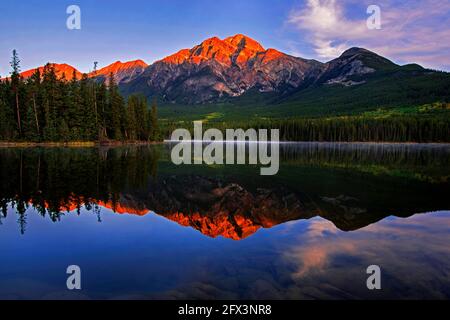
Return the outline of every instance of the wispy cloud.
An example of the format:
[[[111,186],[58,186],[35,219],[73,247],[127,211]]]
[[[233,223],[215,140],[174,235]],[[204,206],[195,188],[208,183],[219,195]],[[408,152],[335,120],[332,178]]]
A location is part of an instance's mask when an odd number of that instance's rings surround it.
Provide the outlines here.
[[[361,1],[347,0],[307,0],[304,5],[291,11],[288,22],[300,30],[308,42],[313,45],[317,58],[326,59],[337,57],[346,49],[352,46],[361,46],[391,58],[401,63],[416,62],[429,67],[441,68],[450,70],[450,0],[412,0],[408,1],[392,0]],[[378,5],[381,9],[381,21],[382,25],[380,30],[371,30],[367,28],[367,19],[366,8],[371,4]]]
[[[367,277],[366,270],[369,265],[379,265],[382,270],[382,275],[390,275],[382,279],[383,291],[399,298],[405,298],[404,294],[414,294],[441,299],[445,298],[445,293],[441,289],[443,283],[449,283],[450,275],[448,258],[450,251],[448,244],[449,238],[450,217],[446,211],[416,215],[407,219],[397,218],[387,219],[353,232],[344,232],[337,229],[332,223],[325,221],[321,218],[314,218],[310,220],[308,229],[299,235],[297,241],[284,253],[283,257],[291,267],[291,277],[297,285],[299,291],[309,297],[313,297],[331,299],[337,292],[341,297],[356,298],[366,298],[368,292],[365,284]],[[403,291],[398,288],[409,288]],[[413,287],[417,292],[411,291]]]

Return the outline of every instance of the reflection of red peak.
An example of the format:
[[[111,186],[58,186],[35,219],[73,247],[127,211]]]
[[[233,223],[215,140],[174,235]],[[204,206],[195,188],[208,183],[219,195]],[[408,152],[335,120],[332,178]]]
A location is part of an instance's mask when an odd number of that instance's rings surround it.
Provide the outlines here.
[[[199,231],[203,234],[209,237],[216,238],[220,236],[234,240],[242,240],[254,234],[261,228],[270,228],[282,222],[275,222],[270,218],[259,217],[259,222],[254,221],[254,218],[248,217],[238,214],[233,215],[226,211],[216,212],[212,215],[198,212],[188,214],[180,212],[170,213],[160,213],[161,216],[177,223],[182,226],[191,227]],[[144,216],[151,212],[140,203],[128,199],[124,199],[114,202],[110,200],[106,202],[93,199],[86,200],[82,197],[78,197],[73,195],[70,200],[57,204],[56,207],[45,201],[44,205],[46,209],[55,209],[61,212],[70,212],[76,210],[86,204],[97,205],[118,214],[128,214],[140,216]],[[33,198],[28,203],[34,204]]]
[[[107,200],[99,200],[71,194],[68,198],[58,202],[45,203],[45,207],[50,210],[62,212],[72,211],[84,205],[92,207],[96,205],[109,209],[120,214],[130,214],[143,216],[151,212],[184,226],[188,226],[199,231],[207,236],[215,238],[220,236],[235,240],[247,238],[262,228],[270,228],[276,225],[289,221],[312,216],[300,200],[297,194],[279,188],[275,190],[259,188],[255,190],[249,190],[236,183],[224,183],[218,180],[195,176],[189,176],[181,177],[168,177],[152,186],[152,192],[144,194],[122,193],[113,195]]]
[[[240,215],[235,215],[231,217],[220,213],[213,217],[206,216],[196,213],[187,215],[183,213],[178,212],[176,213],[163,215],[167,218],[185,227],[192,227],[198,230],[203,234],[216,239],[219,236],[235,240],[242,240],[255,233],[261,226],[256,224],[248,218],[246,218]]]
[[[145,208],[136,208],[123,205],[118,202],[114,203],[111,201],[106,202],[100,201],[97,202],[98,205],[111,210],[116,213],[123,214],[131,214],[140,216],[144,216],[150,212],[151,211]]]
[[[69,212],[77,209],[83,205],[88,204],[95,204],[102,207],[110,210],[116,213],[123,214],[131,214],[141,216],[143,216],[150,212],[150,210],[133,205],[128,206],[120,203],[120,202],[107,201],[107,202],[102,201],[98,201],[94,199],[87,200],[82,197],[72,196],[69,201],[62,202],[55,207],[61,212]],[[44,203],[46,209],[53,207],[46,200]],[[32,198],[29,202],[31,204],[35,203]]]

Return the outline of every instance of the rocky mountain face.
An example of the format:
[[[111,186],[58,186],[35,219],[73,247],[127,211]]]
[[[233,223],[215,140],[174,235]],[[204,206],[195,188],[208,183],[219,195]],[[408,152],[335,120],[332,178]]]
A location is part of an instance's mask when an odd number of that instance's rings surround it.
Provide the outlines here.
[[[250,38],[239,34],[222,40],[216,37],[208,39],[191,49],[184,49],[151,65],[139,76],[122,87],[124,93],[128,94],[139,92],[149,96],[160,96],[167,102],[187,104],[202,104],[228,98],[239,97],[250,91],[271,92],[281,95],[313,86],[338,84],[344,86],[360,85],[365,83],[365,77],[379,70],[397,67],[394,63],[368,50],[360,48],[352,48],[346,51],[338,58],[326,63],[291,56],[273,49],[265,49],[261,44]]]
[[[100,81],[106,81],[112,73],[117,84],[121,84],[129,82],[139,76],[148,66],[143,60],[136,60],[135,61],[123,62],[118,61],[99,70],[87,74],[88,78],[94,78]],[[59,78],[65,77],[66,79],[71,80],[74,74],[80,80],[83,74],[75,68],[67,64],[48,63],[54,68],[56,76]],[[43,66],[25,71],[20,74],[24,79],[31,77],[38,68],[42,75],[45,67],[44,65]]]
[[[132,206],[131,203],[138,203],[137,199],[141,199],[145,206],[160,215],[181,225],[191,227],[210,237],[214,238],[221,236],[235,240],[239,240],[248,237],[261,228],[269,228],[285,222],[314,216],[310,207],[310,203],[305,204],[299,196],[291,191],[282,188],[274,189],[264,189],[250,190],[237,183],[225,183],[218,179],[192,175],[187,176],[176,176],[168,177],[152,186],[152,192],[138,196],[128,198],[128,206]]]
[[[64,75],[66,79],[71,80],[72,80],[74,75],[77,79],[81,79],[82,75],[82,73],[75,68],[67,64],[48,63],[54,68],[56,76],[61,79]],[[21,76],[25,79],[29,78],[35,73],[36,69],[39,69],[40,74],[42,75],[44,71],[45,66],[42,66],[37,68],[28,70],[21,73]]]
[[[220,237],[236,240],[246,239],[261,229],[268,229],[292,221],[311,218],[319,216],[331,222],[339,229],[345,231],[351,231],[363,228],[389,215],[386,211],[370,210],[365,201],[344,195],[314,198],[280,185],[274,187],[253,189],[235,180],[225,181],[221,179],[196,175],[186,175],[180,176],[170,175],[154,181],[144,190],[130,190],[116,195],[113,201],[98,201],[92,198],[87,199],[74,195],[71,202],[59,203],[61,212],[73,211],[80,207],[81,203],[94,203],[99,206],[110,209],[119,214],[131,214],[141,216],[153,213],[186,227],[192,228],[209,237],[215,238]],[[406,217],[411,215],[411,210],[400,209],[396,216]]]
[[[216,37],[208,39],[191,49],[185,49],[162,60],[156,62],[145,70],[143,74],[125,86],[125,92],[144,92],[147,96],[156,95],[163,97],[166,101],[193,104],[213,101],[225,97],[237,97],[252,89],[262,92],[280,92],[300,87],[304,83],[311,82],[322,72],[323,66],[320,62],[295,57],[285,54],[274,49],[265,49],[256,41],[243,35],[236,35],[222,40]]]
[[[380,70],[396,67],[397,65],[386,59],[366,49],[353,47],[347,50],[339,57],[325,64],[321,73],[316,82],[323,84],[339,84],[347,86],[362,84],[366,81],[363,80],[359,81],[351,80],[353,78],[370,74]]]
[[[117,84],[121,84],[129,82],[141,75],[148,66],[144,61],[140,60],[136,60],[123,63],[120,60],[112,64],[94,72],[89,73],[88,76],[91,78],[95,78],[101,81],[107,81],[111,73],[112,73]]]
[[[150,65],[141,60],[130,61],[123,63],[118,61],[95,72],[88,73],[88,77],[95,78],[99,81],[106,81],[111,72],[125,94],[141,93],[148,97],[156,96],[167,102],[185,104],[202,104],[241,96],[249,92],[272,93],[281,95],[313,86],[330,85],[355,86],[364,84],[367,77],[377,71],[395,68],[399,66],[373,52],[360,48],[352,48],[346,51],[338,58],[326,63],[295,57],[273,49],[266,49],[256,41],[241,34],[222,39],[213,37],[190,49],[184,49]],[[66,64],[53,64],[58,76],[65,74],[66,78],[71,79],[74,69],[77,78],[82,75],[78,70]],[[21,73],[24,78],[31,76],[35,69]]]

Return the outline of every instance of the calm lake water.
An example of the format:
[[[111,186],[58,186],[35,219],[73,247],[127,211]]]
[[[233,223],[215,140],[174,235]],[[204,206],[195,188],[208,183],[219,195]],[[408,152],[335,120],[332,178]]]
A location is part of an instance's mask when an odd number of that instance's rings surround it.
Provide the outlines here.
[[[174,166],[170,159],[170,145],[110,148],[58,148],[0,149],[0,298],[17,299],[282,299],[393,299],[450,298],[450,145],[336,144],[302,143],[281,145],[281,171],[275,176],[259,176],[259,166],[219,165]],[[68,265],[80,265],[82,276],[82,291],[69,291],[66,287]],[[368,291],[366,268],[371,265],[379,265],[382,273],[382,290]]]

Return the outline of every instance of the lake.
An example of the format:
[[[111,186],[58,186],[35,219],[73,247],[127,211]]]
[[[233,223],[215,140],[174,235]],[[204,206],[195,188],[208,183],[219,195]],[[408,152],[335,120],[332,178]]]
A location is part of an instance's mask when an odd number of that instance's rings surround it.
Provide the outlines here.
[[[450,299],[450,146],[443,144],[360,144],[294,143],[280,145],[280,170],[276,176],[260,176],[260,165],[173,165],[170,156],[171,144],[144,146],[82,148],[0,148],[0,299],[362,299]],[[69,291],[66,286],[68,265],[80,266],[82,290]],[[368,290],[366,268],[375,264],[381,268],[381,290]]]

